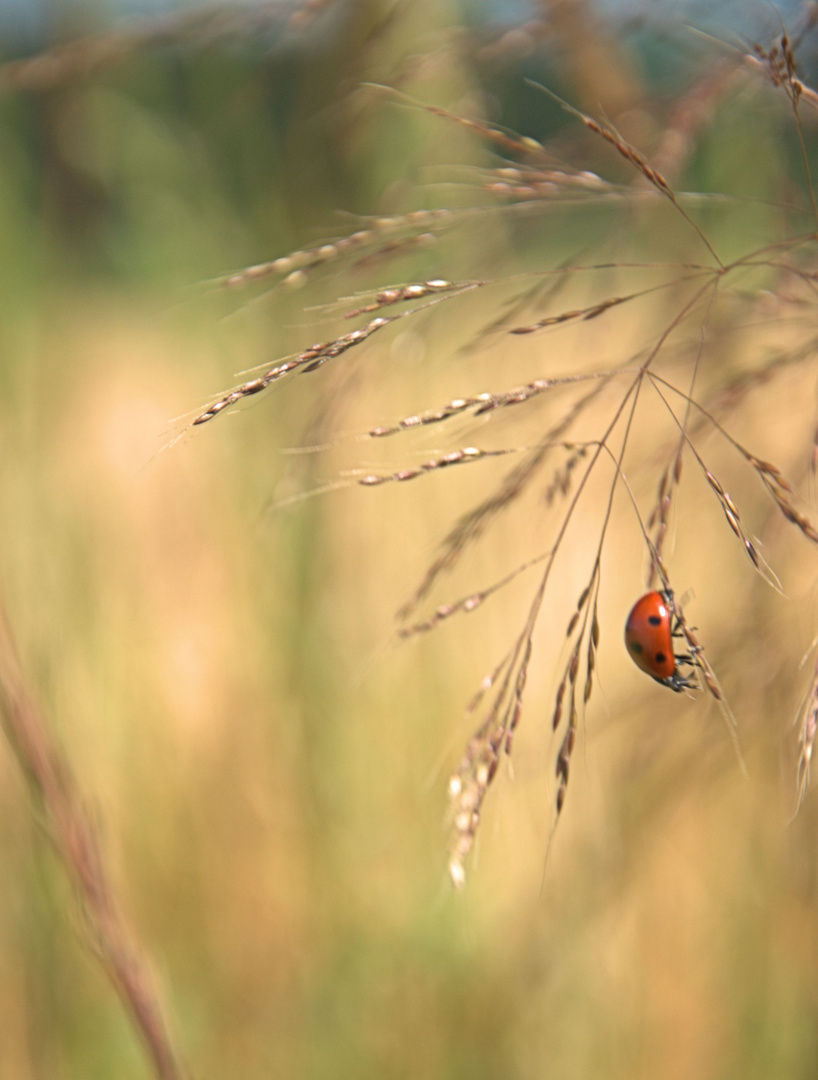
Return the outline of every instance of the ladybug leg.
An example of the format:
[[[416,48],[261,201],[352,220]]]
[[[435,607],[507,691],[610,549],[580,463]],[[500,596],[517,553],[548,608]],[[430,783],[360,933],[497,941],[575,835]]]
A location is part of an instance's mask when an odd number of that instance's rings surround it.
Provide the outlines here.
[[[684,692],[686,690],[694,690],[698,688],[697,685],[688,678],[681,675],[676,671],[670,678],[662,680],[656,680],[678,693]]]
[[[696,655],[702,650],[697,647],[690,647],[690,651],[686,653],[673,655],[678,669],[681,666],[687,666],[693,669],[701,667]],[[679,689],[697,689],[697,683],[693,681],[693,670],[685,675],[679,674],[678,679]]]
[[[689,690],[695,690],[699,689],[697,682],[692,679],[692,677],[683,675],[676,671],[669,679],[660,681],[665,685],[679,693]]]

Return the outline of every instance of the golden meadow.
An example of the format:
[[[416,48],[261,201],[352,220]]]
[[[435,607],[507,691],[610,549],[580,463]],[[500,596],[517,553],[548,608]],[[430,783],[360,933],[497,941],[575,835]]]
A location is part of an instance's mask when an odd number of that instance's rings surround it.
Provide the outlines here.
[[[0,758],[0,1078],[484,1078],[811,1078],[817,1066],[815,802],[807,777],[815,729],[815,348],[816,250],[813,8],[693,32],[658,6],[640,19],[605,17],[592,3],[540,3],[515,23],[477,22],[452,3],[337,2],[206,9],[129,23],[60,22],[51,46],[0,67],[1,532],[3,749]],[[676,695],[630,663],[622,638],[627,611],[648,586],[673,588],[693,638],[700,688]]]

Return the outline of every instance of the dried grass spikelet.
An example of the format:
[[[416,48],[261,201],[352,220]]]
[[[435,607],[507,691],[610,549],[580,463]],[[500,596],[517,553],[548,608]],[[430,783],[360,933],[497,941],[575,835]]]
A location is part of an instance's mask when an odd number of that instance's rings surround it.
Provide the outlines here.
[[[551,835],[552,839],[565,802],[570,772],[571,759],[575,745],[579,719],[577,700],[583,641],[585,642],[585,675],[582,693],[582,708],[586,707],[592,694],[596,657],[600,636],[598,613],[598,566],[595,566],[590,583],[581,593],[566,630],[566,638],[575,640],[556,693],[555,705],[552,717],[552,730],[556,732],[561,724],[566,693],[568,694],[568,723],[562,738],[555,763],[555,773],[557,784],[555,799],[555,817]],[[596,592],[592,609],[589,609],[588,602],[594,587]]]
[[[427,248],[437,243],[437,236],[434,232],[426,231],[389,239],[371,251],[362,254],[353,262],[353,269],[357,271],[369,270],[378,265],[391,259],[411,253],[415,249]]]
[[[485,392],[453,399],[441,407],[405,417],[390,425],[379,426],[368,431],[368,437],[383,438],[412,428],[436,424],[467,411],[474,410],[473,416],[482,416],[495,410],[525,403],[552,389],[576,383],[595,381],[608,382],[617,372],[599,372],[572,376],[564,376],[536,379],[526,384],[514,387],[508,390],[496,392]]]
[[[453,835],[450,847],[449,872],[453,884],[460,889],[465,882],[464,861],[472,849],[480,821],[481,808],[489,788],[496,775],[502,747],[508,728],[501,716],[503,696],[501,691],[481,724],[471,738],[456,771],[449,780],[448,791]],[[491,686],[507,664],[503,663],[484,682],[483,692]],[[482,691],[475,700],[482,699]]]
[[[528,335],[541,329],[572,321],[589,321],[598,317],[613,308],[653,290],[644,290],[625,296],[609,298],[597,304],[581,309],[566,311],[553,316],[546,317],[533,324],[509,328],[508,332],[515,335]]]
[[[557,781],[555,800],[556,817],[554,826],[558,820],[564,805],[569,776],[571,758],[574,748],[578,723],[578,712],[576,704],[576,687],[579,668],[579,651],[580,643],[578,640],[569,659],[557,691],[556,704],[551,723],[555,731],[559,727],[563,708],[563,698],[568,690],[568,722],[566,730],[561,741],[555,764],[555,774]]]
[[[668,591],[671,612],[684,639],[690,656],[705,688],[716,702],[729,734],[742,773],[746,776],[747,771],[742,752],[738,732],[738,722],[726,697],[713,667],[708,658],[694,630],[687,621],[683,610],[672,591]]]
[[[810,159],[807,149],[799,108],[802,98],[807,101],[815,108],[818,104],[818,95],[796,75],[796,63],[794,50],[785,29],[767,52],[759,46],[754,46],[754,57],[759,60],[767,72],[774,86],[783,88],[791,105],[801,152],[802,162],[814,218],[818,225],[818,205],[812,180]]]
[[[543,500],[546,506],[551,506],[558,497],[565,497],[571,489],[571,484],[574,471],[587,455],[590,444],[582,444],[562,443],[563,447],[569,451],[569,456],[563,466],[556,470],[550,482],[543,493]]]
[[[752,540],[744,528],[738,508],[732,499],[711,471],[705,467],[704,472],[708,483],[717,496],[727,521],[735,535],[740,539],[746,553],[756,569],[761,571],[762,565],[761,557]]]
[[[615,149],[619,155],[635,167],[648,183],[670,202],[684,219],[694,230],[717,264],[720,270],[724,271],[725,267],[712,245],[702,230],[680,205],[671,186],[662,173],[648,162],[647,158],[623,137],[612,124],[599,121],[572,106],[546,87],[532,80],[527,80],[529,84],[540,90],[559,103],[562,108],[575,117],[590,131],[599,136]]]
[[[533,447],[520,463],[504,477],[499,486],[476,506],[459,520],[443,541],[443,549],[427,569],[419,585],[398,612],[399,620],[406,619],[416,607],[429,593],[439,577],[455,565],[466,548],[483,534],[488,525],[515,502],[539,473],[548,456],[577,418],[586,411],[608,382],[600,378],[595,386],[573,404],[544,435],[540,443]]]
[[[449,873],[455,887],[462,887],[465,881],[464,863],[473,846],[479,825],[482,805],[498,769],[501,752],[511,755],[514,737],[522,712],[523,699],[533,647],[532,636],[533,626],[529,621],[521,636],[500,664],[484,679],[480,690],[469,706],[469,712],[478,706],[490,689],[495,691],[494,697],[480,725],[472,736],[457,769],[450,779],[448,787],[452,833],[449,861]]]
[[[752,455],[747,455],[750,462],[758,472],[765,486],[786,519],[797,526],[805,537],[814,543],[818,543],[818,530],[808,518],[794,506],[791,496],[793,488],[776,467],[768,462],[762,461]]]
[[[806,538],[818,544],[818,529],[807,516],[796,507],[792,498],[793,490],[792,486],[777,466],[756,456],[731,435],[716,419],[714,415],[691,397],[683,395],[688,403],[697,410],[702,422],[706,422],[714,427],[755,470],[770,495],[786,519],[797,526]],[[718,480],[707,467],[691,441],[688,431],[682,428],[682,439],[689,447],[700,466],[712,490],[716,493],[731,529],[739,538],[753,564],[776,588],[780,588],[777,578],[764,561],[744,527],[737,506]],[[751,373],[750,378],[742,382],[742,390],[746,390],[748,384],[769,378],[773,369],[780,367],[780,358],[776,357],[774,364],[758,372]],[[799,351],[791,362],[800,362],[809,354],[814,355],[814,341],[807,348]],[[667,388],[674,389],[668,381],[652,373],[651,378],[655,385],[660,384]]]
[[[604,124],[585,114],[568,106],[569,110],[578,117],[587,129],[600,136],[641,173],[650,184],[675,203],[676,199],[669,183],[661,173],[650,165],[646,158],[638,150],[625,140],[613,125]]]
[[[768,76],[773,86],[784,89],[791,101],[796,106],[802,98],[814,106],[818,104],[818,94],[798,77],[794,48],[786,31],[783,31],[779,38],[767,49],[756,43],[752,47],[752,58],[761,66]]]
[[[513,200],[549,200],[567,196],[572,199],[580,195],[598,196],[602,193],[614,193],[618,190],[616,185],[604,180],[595,173],[588,171],[575,172],[564,169],[539,169],[503,166],[487,172],[483,187],[489,194]]]
[[[380,316],[371,320],[363,327],[330,341],[317,343],[296,356],[280,363],[270,369],[262,376],[241,385],[219,399],[193,420],[193,426],[200,425],[213,419],[223,411],[241,400],[265,390],[268,386],[294,371],[312,372],[328,361],[336,358],[355,346],[360,345],[379,330],[390,324],[394,318]]]
[[[729,437],[732,444],[753,468],[785,518],[797,527],[805,537],[814,543],[818,543],[818,530],[809,518],[795,506],[792,498],[793,488],[777,466],[756,456],[735,440]],[[722,489],[720,497],[729,523],[737,535],[741,536],[741,532],[737,530],[736,525],[741,526],[736,507]],[[709,474],[708,481],[719,495],[719,486]],[[748,546],[748,553],[755,565],[758,565]],[[735,523],[727,513],[728,509],[732,513]]]
[[[564,805],[567,789],[571,760],[576,740],[576,735],[578,724],[578,714],[572,695],[568,726],[562,741],[556,761],[555,770],[558,783],[555,802],[557,817],[561,814]]]
[[[397,321],[417,314],[437,304],[453,298],[482,285],[482,282],[468,282],[458,285],[452,285],[450,289],[424,289],[424,298],[415,306],[393,315],[379,315],[368,321],[365,325],[331,340],[317,343],[300,353],[282,361],[257,378],[240,385],[214,402],[192,421],[192,426],[200,425],[213,419],[226,409],[248,397],[264,391],[267,387],[294,372],[312,373],[324,365],[365,342],[376,332]]]
[[[517,335],[528,335],[542,329],[577,321],[587,322],[600,317],[612,309],[633,301],[641,300],[668,289],[670,285],[677,286],[684,281],[698,281],[704,276],[710,277],[713,271],[691,264],[687,269],[691,270],[690,274],[669,283],[665,281],[619,296],[612,296],[581,309],[572,309],[545,317],[531,324],[509,327],[507,332]]]
[[[509,717],[505,726],[504,750],[507,755],[511,754],[514,737],[522,712],[523,696],[527,680],[528,666],[532,649],[532,642],[530,638],[526,645],[524,656],[515,680],[514,697]]]
[[[648,574],[647,585],[649,589],[654,588],[659,578],[663,576],[663,551],[669,523],[670,510],[675,492],[681,479],[683,458],[680,445],[673,460],[672,469],[669,465],[663,470],[658,487],[657,499],[646,524],[647,531],[655,530],[653,537],[648,536],[651,555],[650,569]]]
[[[440,278],[424,282],[390,287],[379,291],[371,303],[348,311],[344,314],[344,318],[349,319],[374,312],[384,307],[407,301],[422,299],[430,295],[449,291],[456,288],[462,288],[463,283],[455,283]],[[483,282],[469,282],[470,285],[479,286]]]
[[[588,638],[587,644],[586,665],[586,678],[583,696],[583,704],[587,706],[592,693],[594,670],[595,672],[596,654],[598,647],[600,635],[597,607],[595,602],[591,628],[591,632]]]
[[[371,255],[378,260],[386,255],[399,253],[398,243],[410,243],[420,235],[430,237],[429,230],[445,227],[452,217],[452,211],[445,209],[421,210],[391,217],[376,217],[366,221],[366,226],[346,236],[323,242],[312,247],[293,251],[275,259],[245,267],[217,279],[215,283],[222,288],[233,290],[271,278],[278,278],[280,284],[294,288],[304,284],[312,271],[327,264],[372,248]]]
[[[358,484],[369,487],[378,486],[391,482],[404,482],[451,466],[472,463],[486,459],[519,453],[521,449],[516,447],[486,450],[475,447],[467,447],[451,451],[423,462],[418,466],[401,469],[390,474],[366,474],[358,479]]]
[[[531,567],[538,564],[551,555],[551,550],[528,560],[516,568],[496,583],[459,600],[440,605],[427,619],[409,626],[400,627],[397,632],[399,637],[406,639],[431,630],[452,616],[459,613],[468,614],[478,609],[490,597]]]
[[[443,107],[423,102],[392,86],[376,83],[363,84],[375,90],[388,93],[409,106],[449,121],[470,131],[507,152],[517,155],[523,159],[551,163],[551,157],[538,141],[528,136],[521,136],[480,119],[474,119],[456,113]]]

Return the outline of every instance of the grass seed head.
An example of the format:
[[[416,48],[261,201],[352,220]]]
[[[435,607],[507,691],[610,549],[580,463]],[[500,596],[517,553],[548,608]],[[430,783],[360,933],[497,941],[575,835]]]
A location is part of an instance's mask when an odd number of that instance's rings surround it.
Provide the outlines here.
[[[568,672],[569,680],[572,686],[576,683],[579,667],[579,652],[577,647],[572,655],[569,663]]]
[[[567,679],[565,675],[559,685],[556,696],[554,713],[552,719],[552,730],[557,730],[561,719],[563,707],[563,701],[567,685]]]

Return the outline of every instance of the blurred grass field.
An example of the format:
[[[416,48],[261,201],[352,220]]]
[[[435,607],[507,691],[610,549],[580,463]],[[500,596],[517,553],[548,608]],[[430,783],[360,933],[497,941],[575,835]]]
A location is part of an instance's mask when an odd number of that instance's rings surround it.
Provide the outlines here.
[[[472,297],[398,329],[348,362],[286,383],[174,443],[181,424],[250,369],[346,329],[323,304],[384,283],[518,273],[596,243],[617,228],[615,211],[568,211],[531,222],[489,216],[391,264],[332,271],[299,291],[223,292],[202,284],[224,273],[348,232],[348,217],[468,202],[459,179],[489,159],[477,136],[356,86],[385,80],[408,57],[424,57],[409,86],[416,97],[515,118],[544,100],[519,88],[532,65],[479,69],[464,45],[456,6],[417,2],[387,34],[376,2],[334,8],[299,35],[162,45],[39,90],[5,89],[0,100],[0,515],[0,583],[30,679],[101,831],[124,905],[164,989],[180,1049],[195,1077],[382,1078],[808,1080],[818,1073],[818,883],[814,794],[793,820],[797,707],[809,677],[797,667],[815,632],[813,549],[776,519],[758,517],[786,597],[753,576],[716,510],[701,511],[695,484],[681,492],[673,562],[739,720],[750,779],[743,779],[715,707],[653,685],[626,660],[621,626],[646,572],[628,505],[616,505],[601,608],[600,686],[581,729],[568,798],[544,873],[554,794],[550,714],[564,654],[564,629],[597,543],[599,495],[577,525],[541,629],[513,763],[492,788],[462,894],[447,878],[446,782],[474,725],[462,708],[520,625],[530,578],[476,612],[397,645],[393,614],[417,584],[449,526],[507,469],[505,462],[370,491],[354,486],[288,502],[353,468],[384,468],[380,447],[339,438],[489,387],[513,386],[542,370],[540,343],[458,353],[490,312]],[[75,901],[13,755],[4,744],[0,764],[0,1080],[125,1080],[150,1075],[139,1042],[85,940]],[[740,97],[724,105],[691,169],[690,183],[769,199],[786,189],[799,160],[777,114]],[[736,435],[784,465],[810,454],[815,380],[801,368],[783,374],[736,420]],[[535,497],[513,526],[492,529],[441,589],[436,603],[492,582],[546,541]],[[599,363],[613,342],[601,320],[549,344],[548,369]],[[623,94],[648,94],[648,76],[629,42],[596,41]],[[725,246],[772,237],[777,214],[738,206],[727,225],[712,224]],[[383,452],[392,469],[437,451],[435,429]],[[643,469],[632,481],[648,504],[655,486],[649,420]],[[546,413],[503,421],[508,444],[526,440]],[[645,330],[628,312],[613,327],[616,346]],[[672,217],[652,239],[677,257]],[[327,454],[283,455],[281,449],[330,441]],[[592,90],[558,70],[560,92]],[[540,136],[564,118],[547,102]],[[759,332],[780,344],[790,330],[776,322]],[[741,369],[744,337],[730,358]]]

